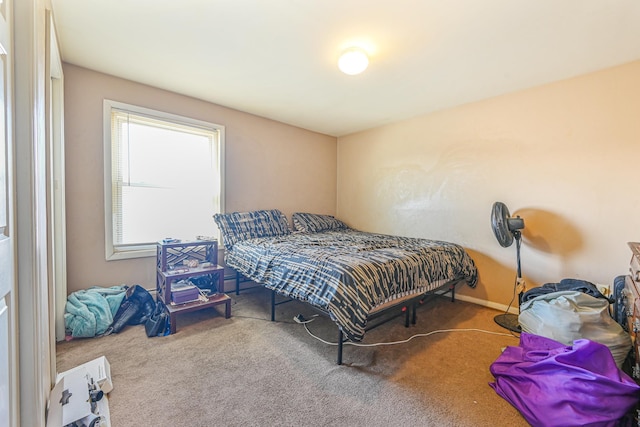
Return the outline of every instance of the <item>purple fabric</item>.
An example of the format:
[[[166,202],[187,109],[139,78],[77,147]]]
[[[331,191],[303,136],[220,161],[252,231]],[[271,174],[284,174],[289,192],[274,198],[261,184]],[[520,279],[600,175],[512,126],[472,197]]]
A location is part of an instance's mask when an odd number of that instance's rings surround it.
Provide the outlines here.
[[[491,366],[490,370],[496,381],[490,384],[498,394],[518,409],[525,419],[533,426],[620,426],[620,421],[637,402],[640,397],[640,387],[626,374],[618,369],[609,349],[604,345],[585,339],[576,340],[571,347],[547,338],[522,332],[519,347],[508,346]]]

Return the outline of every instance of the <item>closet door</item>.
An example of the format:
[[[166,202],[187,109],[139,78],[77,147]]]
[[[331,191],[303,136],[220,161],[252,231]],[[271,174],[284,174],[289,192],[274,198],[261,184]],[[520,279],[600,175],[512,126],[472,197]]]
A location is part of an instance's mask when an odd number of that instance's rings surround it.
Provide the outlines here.
[[[15,425],[17,404],[15,400],[17,395],[16,377],[12,374],[17,372],[16,355],[17,330],[15,322],[14,305],[15,277],[15,257],[13,236],[14,232],[13,209],[13,176],[12,117],[11,75],[13,63],[11,32],[12,19],[11,0],[0,0],[0,350],[0,398],[0,425],[5,426]]]

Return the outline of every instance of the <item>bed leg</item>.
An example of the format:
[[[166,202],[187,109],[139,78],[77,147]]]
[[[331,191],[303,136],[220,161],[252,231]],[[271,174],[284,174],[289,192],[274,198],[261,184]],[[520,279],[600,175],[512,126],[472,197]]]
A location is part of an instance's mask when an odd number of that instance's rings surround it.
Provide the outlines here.
[[[342,362],[343,345],[344,337],[343,332],[340,328],[339,330],[338,339],[338,345],[337,364],[341,366]]]
[[[451,284],[453,285],[450,285],[451,295],[451,302],[455,302],[455,284]]]
[[[413,302],[412,307],[412,317],[411,322],[414,326],[417,322],[417,308],[418,304],[415,302]]]
[[[235,291],[236,295],[239,295],[240,291],[240,273],[238,272],[236,272],[236,276]]]
[[[411,306],[409,305],[402,308],[405,312],[405,327],[407,327],[407,329],[410,325],[410,318]]]
[[[275,305],[276,299],[276,292],[273,290],[271,290],[271,321],[275,321],[275,309],[276,303]]]

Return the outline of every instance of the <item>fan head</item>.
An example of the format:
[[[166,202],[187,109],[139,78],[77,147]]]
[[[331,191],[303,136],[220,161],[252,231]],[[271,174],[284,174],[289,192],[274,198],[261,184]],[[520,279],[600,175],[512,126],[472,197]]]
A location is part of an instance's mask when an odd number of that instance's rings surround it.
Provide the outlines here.
[[[524,220],[519,217],[511,217],[507,206],[501,202],[495,202],[493,206],[491,215],[492,229],[500,245],[504,247],[508,247],[512,245],[514,240],[514,237],[519,236],[519,230],[524,229]]]

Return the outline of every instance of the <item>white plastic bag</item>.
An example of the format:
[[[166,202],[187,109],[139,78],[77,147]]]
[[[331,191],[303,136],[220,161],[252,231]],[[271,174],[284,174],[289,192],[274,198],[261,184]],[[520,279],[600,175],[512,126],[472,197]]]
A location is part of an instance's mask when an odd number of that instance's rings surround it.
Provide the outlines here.
[[[608,311],[609,302],[601,298],[597,298],[579,291],[558,291],[539,296],[523,303],[520,309],[519,322],[523,331],[552,339],[569,346],[577,339],[588,339],[606,345],[610,350],[618,367],[621,368],[624,361],[632,345],[630,337],[617,322],[612,319]]]

